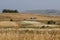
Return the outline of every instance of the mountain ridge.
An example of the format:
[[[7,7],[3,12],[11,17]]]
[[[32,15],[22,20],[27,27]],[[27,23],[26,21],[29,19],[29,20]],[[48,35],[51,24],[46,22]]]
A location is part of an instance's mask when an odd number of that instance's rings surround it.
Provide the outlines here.
[[[51,9],[48,9],[44,10],[28,10],[24,12],[33,13],[43,14],[50,15],[60,15],[60,10]]]

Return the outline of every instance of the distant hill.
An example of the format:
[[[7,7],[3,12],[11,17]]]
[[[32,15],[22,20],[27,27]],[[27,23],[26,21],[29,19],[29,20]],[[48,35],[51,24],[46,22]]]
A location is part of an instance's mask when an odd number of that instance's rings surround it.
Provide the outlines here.
[[[44,10],[28,10],[24,12],[36,13],[42,14],[51,15],[60,15],[60,10],[51,9],[48,9]]]

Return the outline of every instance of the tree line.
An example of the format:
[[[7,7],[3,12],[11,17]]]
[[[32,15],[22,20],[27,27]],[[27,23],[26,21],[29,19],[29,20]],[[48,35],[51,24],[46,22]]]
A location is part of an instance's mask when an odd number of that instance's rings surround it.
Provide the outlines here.
[[[7,9],[3,9],[2,13],[18,13],[18,10],[13,10]]]

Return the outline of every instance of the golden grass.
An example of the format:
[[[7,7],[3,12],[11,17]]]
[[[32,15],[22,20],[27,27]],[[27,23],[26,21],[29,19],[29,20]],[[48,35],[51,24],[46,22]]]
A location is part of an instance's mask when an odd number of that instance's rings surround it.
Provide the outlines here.
[[[32,28],[32,27],[34,27],[39,24],[38,23],[35,24],[33,23],[33,24],[23,24],[21,23],[21,19],[23,21],[25,18],[26,20],[32,20],[32,19],[30,19],[31,17],[36,17],[36,19],[34,19],[34,21],[36,20],[37,21],[45,23],[44,22],[47,22],[48,20],[53,20],[57,22],[60,22],[60,16],[45,16],[45,15],[40,15],[40,14],[24,14],[22,13],[22,14],[19,14],[19,13],[2,13],[2,14],[0,14],[0,40],[60,40],[60,28],[52,28],[51,30],[50,28],[46,28],[46,29],[44,28],[44,29],[42,28],[41,30],[39,27],[38,29],[34,29],[34,28]],[[19,28],[19,27],[25,27],[26,26],[26,28]],[[13,21],[10,21],[10,19],[13,19]],[[58,26],[58,25],[53,26],[53,27]],[[31,27],[31,28],[28,28],[28,27]],[[41,23],[40,25],[42,25]],[[12,28],[12,27],[14,27]],[[47,25],[47,24],[46,24]],[[52,27],[52,26],[51,26]],[[1,28],[2,27],[2,28]],[[18,28],[17,27],[18,27]]]
[[[3,32],[4,30],[3,31],[0,31],[0,40],[60,40],[60,29],[56,30],[55,29],[47,29],[45,30],[45,29],[40,29],[40,30],[25,30],[23,29],[23,30],[17,30],[17,29],[16,30],[13,30],[11,29],[10,31],[7,30],[7,31]],[[2,32],[2,33],[1,32]]]
[[[26,20],[30,20],[31,17],[35,17],[36,18],[35,20],[47,21],[46,20],[54,20],[54,21],[59,21],[60,20],[60,16],[48,16],[48,15],[41,15],[41,14],[27,14],[25,13],[24,15],[23,13],[2,13],[0,14],[0,19],[3,19],[3,20],[6,19],[7,20],[7,19],[11,19],[11,18],[15,20],[23,20],[26,19]],[[3,19],[3,18],[5,18]]]
[[[17,23],[16,22],[6,21],[0,21],[0,27],[19,27]]]

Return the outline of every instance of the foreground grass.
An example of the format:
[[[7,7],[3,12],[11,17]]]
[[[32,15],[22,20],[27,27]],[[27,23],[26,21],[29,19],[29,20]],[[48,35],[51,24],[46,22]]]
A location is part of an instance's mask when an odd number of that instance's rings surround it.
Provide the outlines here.
[[[24,28],[3,28],[1,29],[0,27],[0,40],[60,40],[60,29],[34,29],[28,28],[30,29]]]

